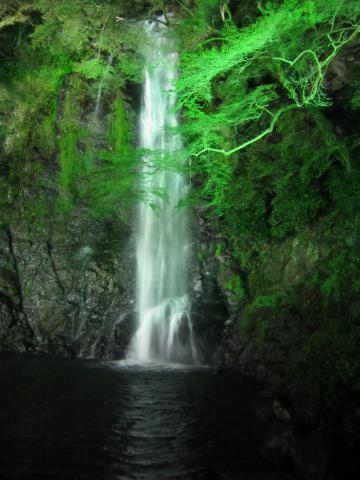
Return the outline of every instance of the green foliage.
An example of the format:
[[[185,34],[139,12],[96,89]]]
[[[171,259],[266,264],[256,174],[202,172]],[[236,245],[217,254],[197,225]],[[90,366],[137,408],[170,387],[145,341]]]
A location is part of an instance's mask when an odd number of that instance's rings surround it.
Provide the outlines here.
[[[340,303],[343,299],[344,295],[348,298],[355,297],[360,294],[360,280],[358,275],[360,267],[360,256],[358,252],[343,246],[336,255],[331,256],[322,270],[324,280],[321,285],[320,290],[328,301],[333,302],[334,300]],[[348,300],[350,306],[352,302]]]
[[[328,180],[328,187],[331,198],[336,204],[339,210],[339,212],[343,217],[347,224],[351,226],[355,224],[355,219],[358,219],[359,214],[357,206],[359,205],[360,197],[359,185],[360,181],[360,173],[359,169],[353,170],[350,175],[346,175],[341,169],[337,168],[331,171]]]
[[[279,8],[272,3],[268,3],[263,15],[250,25],[241,29],[225,27],[222,31],[222,44],[219,48],[214,47],[183,54],[183,74],[179,82],[180,105],[196,107],[197,102],[212,100],[212,81],[218,76],[234,69],[240,74],[246,74],[254,62],[261,61],[268,69],[269,67],[264,60],[269,59],[273,68],[280,68],[282,60],[288,66],[281,71],[280,80],[291,96],[297,96],[298,87],[311,102],[317,104],[321,94],[319,89],[308,95],[306,85],[311,84],[316,76],[316,72],[311,73],[311,69],[316,71],[317,63],[315,59],[300,61],[305,56],[304,52],[315,52],[319,56],[320,49],[326,52],[327,47],[333,52],[332,42],[327,36],[355,20],[359,14],[359,8],[356,1],[342,2],[335,0],[321,0],[301,2],[297,0],[285,0]],[[320,24],[326,28],[322,31],[315,33],[314,28]],[[212,3],[207,1],[207,9],[212,10]],[[197,26],[198,20],[192,22]],[[203,31],[208,27],[203,25]],[[312,93],[316,96],[311,98]]]
[[[329,260],[327,267],[329,272],[328,276],[321,286],[321,292],[328,297],[331,295],[337,296],[340,293],[338,289],[340,282],[340,277],[342,273],[343,258],[341,256],[337,256]]]
[[[184,2],[176,2],[183,6],[182,14],[184,15],[184,19],[178,28],[182,42],[182,49],[184,50],[193,48],[206,42],[213,36],[216,35],[217,30],[222,23],[220,12],[220,7],[225,3],[221,0],[196,0],[189,17],[189,9],[187,9]]]
[[[358,183],[357,165],[351,157],[351,148],[346,139],[340,138],[332,122],[327,119],[321,109],[330,103],[324,83],[326,73],[335,57],[359,32],[360,6],[355,2],[287,0],[283,2],[266,3],[266,8],[256,13],[238,26],[230,17],[221,18],[220,2],[198,2],[192,16],[187,15],[179,29],[185,50],[181,57],[181,76],[178,83],[179,107],[185,108],[185,121],[181,129],[186,141],[190,170],[195,186],[192,202],[202,203],[206,208],[210,218],[217,218],[217,227],[229,240],[232,252],[242,268],[249,272],[267,263],[269,246],[326,219],[331,209],[346,225],[357,216],[354,207],[358,201],[355,187]],[[190,34],[192,27],[199,42],[195,45]]]
[[[105,76],[109,75],[112,70],[112,67],[108,65],[105,61],[100,58],[92,58],[94,59],[83,60],[74,66],[74,71],[79,73],[83,75],[87,79],[94,79],[101,78]]]
[[[109,73],[112,69],[100,58],[102,53],[112,54],[119,73],[128,78],[139,80],[140,56],[138,52],[139,46],[139,29],[126,22],[117,22],[116,18],[119,14],[120,5],[115,2],[109,2],[97,4],[91,0],[66,0],[61,2],[53,1],[36,0],[33,7],[40,11],[44,21],[38,25],[32,35],[32,43],[33,47],[44,52],[44,48],[54,56],[66,55],[76,62],[74,70],[82,74],[87,78],[94,79]]]
[[[196,175],[198,171],[207,173],[204,183],[204,196],[210,200],[209,205],[215,206],[217,213],[223,212],[226,207],[224,200],[224,191],[231,180],[231,164],[220,156],[231,156],[277,132],[280,123],[285,124],[289,121],[290,111],[313,107],[329,106],[324,84],[326,72],[333,60],[346,45],[356,38],[360,31],[358,21],[360,9],[357,3],[319,0],[302,2],[295,0],[287,0],[279,6],[272,3],[249,25],[238,29],[229,19],[219,30],[213,44],[207,42],[199,47],[190,46],[181,59],[182,74],[178,82],[179,108],[184,106],[186,113],[186,123],[182,130],[187,137],[188,155],[192,157],[191,165],[192,173]],[[324,145],[328,159],[336,154],[346,168],[350,169],[348,153],[328,127],[321,126],[319,121],[315,120]],[[192,18],[186,20],[183,35],[189,32],[190,28],[200,29],[206,38],[209,33],[209,26],[203,14],[198,16],[200,5]],[[315,191],[308,194],[308,217],[315,211],[321,208],[321,200]],[[219,6],[216,2],[204,2],[202,9],[207,8],[210,18]],[[309,184],[304,183],[297,188],[299,196],[308,191]],[[237,157],[232,163],[244,160]]]
[[[135,9],[128,0],[96,3],[91,0],[66,0],[62,2],[38,0],[11,1],[0,7],[0,34],[3,46],[0,50],[0,55],[5,58],[0,70],[0,186],[1,213],[5,222],[10,221],[15,202],[22,205],[17,210],[30,219],[45,215],[42,205],[44,197],[53,186],[43,179],[49,169],[56,171],[56,162],[60,162],[58,179],[53,175],[51,179],[58,187],[57,212],[64,212],[82,200],[90,202],[93,210],[97,210],[96,199],[105,198],[106,194],[90,196],[89,190],[113,192],[113,200],[105,202],[114,207],[124,200],[114,200],[115,194],[130,194],[130,188],[120,191],[120,181],[131,185],[133,176],[125,164],[130,163],[129,154],[116,174],[119,163],[119,145],[122,140],[128,145],[129,139],[120,136],[115,151],[99,154],[98,133],[93,140],[93,117],[88,111],[90,102],[94,100],[100,80],[104,97],[110,103],[121,90],[127,80],[141,81],[140,29],[134,22],[118,22],[116,16],[127,15]],[[102,187],[94,188],[95,180],[88,180],[95,163],[98,168],[96,175]],[[103,141],[102,149],[111,149],[106,143],[114,141],[110,138]],[[113,58],[112,66],[107,60],[111,54]],[[113,185],[116,177],[118,189]],[[28,195],[29,188],[33,195]]]

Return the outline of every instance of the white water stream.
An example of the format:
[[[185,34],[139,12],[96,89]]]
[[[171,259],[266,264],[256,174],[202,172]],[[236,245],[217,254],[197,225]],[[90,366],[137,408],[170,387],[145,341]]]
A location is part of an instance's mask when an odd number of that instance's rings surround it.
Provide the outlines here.
[[[144,188],[151,200],[140,204],[139,208],[137,238],[137,307],[139,315],[138,328],[133,338],[128,351],[128,358],[141,362],[167,362],[196,363],[197,357],[192,328],[190,313],[190,302],[188,292],[188,272],[190,241],[187,212],[185,208],[176,208],[180,200],[187,196],[188,186],[185,177],[171,170],[160,170],[153,173],[153,164],[150,156],[143,160]],[[173,89],[177,74],[177,55],[174,42],[165,35],[166,28],[155,22],[145,22],[145,31],[148,41],[145,56],[145,80],[142,111],[140,117],[140,148],[171,153],[181,149],[181,138],[168,128],[177,127],[178,121],[174,108],[176,97]],[[153,191],[164,191],[167,198],[161,198]]]

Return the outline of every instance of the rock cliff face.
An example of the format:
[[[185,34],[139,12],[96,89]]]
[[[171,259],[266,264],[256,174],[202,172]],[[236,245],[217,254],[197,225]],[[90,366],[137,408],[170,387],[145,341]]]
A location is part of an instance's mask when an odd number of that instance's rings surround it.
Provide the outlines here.
[[[129,206],[125,214],[118,207],[102,215],[92,213],[88,200],[77,197],[70,208],[62,206],[64,193],[61,184],[61,162],[67,147],[60,142],[67,142],[69,120],[92,140],[87,146],[81,137],[75,139],[72,155],[78,163],[82,162],[87,148],[112,152],[117,149],[114,145],[117,135],[121,138],[124,128],[124,115],[128,118],[135,115],[127,103],[126,112],[120,111],[121,122],[116,123],[117,119],[113,104],[119,98],[116,91],[108,89],[102,97],[97,121],[94,126],[95,97],[90,95],[92,83],[77,79],[81,86],[74,94],[73,81],[66,81],[59,100],[56,128],[57,139],[56,147],[50,155],[39,146],[38,155],[42,157],[44,166],[33,181],[23,185],[12,205],[12,211],[8,222],[0,228],[0,351],[33,352],[54,355],[65,355],[106,358],[120,358],[124,353],[133,327],[135,267],[133,229],[130,219],[133,206]],[[44,199],[44,213],[40,218],[31,212],[38,198]],[[77,107],[70,117],[65,104],[69,101]],[[95,163],[100,167],[107,164],[95,154]],[[25,158],[23,167],[25,175],[28,163]],[[121,152],[115,151],[116,156],[121,156]]]
[[[52,354],[106,357],[119,356],[125,350],[130,332],[129,322],[134,306],[134,256],[130,240],[131,233],[129,227],[117,221],[84,221],[85,214],[79,210],[70,216],[65,224],[57,225],[45,236],[21,230],[21,225],[16,229],[2,229],[0,239],[2,259],[1,270],[1,284],[0,349],[23,352],[27,350]]]
[[[135,299],[135,242],[133,225],[126,223],[116,216],[105,220],[91,218],[85,207],[77,206],[60,221],[53,217],[48,218],[42,230],[34,229],[16,213],[17,221],[0,231],[1,266],[0,273],[0,351],[30,352],[57,355],[122,359],[136,324]],[[226,297],[229,293],[226,288],[220,289],[219,263],[215,254],[216,238],[212,238],[200,216],[194,222],[194,254],[191,279],[191,286],[193,303],[192,317],[197,340],[204,362],[213,362],[220,345],[225,323],[229,318],[231,307],[231,300],[227,306]],[[51,181],[54,188],[52,194],[56,196],[55,182]]]
[[[192,300],[192,321],[197,343],[204,363],[213,364],[221,344],[225,325],[229,318],[229,305],[226,299],[226,292],[222,290],[219,281],[219,264],[217,260],[216,254],[217,235],[206,220],[203,217],[203,212],[199,209],[195,209],[193,217],[192,236],[193,234],[193,252],[191,266],[191,280],[190,284]]]

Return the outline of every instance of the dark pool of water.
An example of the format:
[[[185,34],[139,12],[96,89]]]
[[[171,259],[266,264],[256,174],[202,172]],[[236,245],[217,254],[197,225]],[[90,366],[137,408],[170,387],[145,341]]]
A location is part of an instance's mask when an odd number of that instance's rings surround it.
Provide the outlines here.
[[[0,479],[74,479],[78,480],[143,479],[216,479],[215,471],[228,479],[244,479],[273,478],[270,466],[266,464],[259,453],[259,445],[265,435],[264,426],[254,410],[259,389],[253,381],[245,377],[227,374],[217,375],[210,369],[184,369],[121,367],[113,363],[0,355]]]

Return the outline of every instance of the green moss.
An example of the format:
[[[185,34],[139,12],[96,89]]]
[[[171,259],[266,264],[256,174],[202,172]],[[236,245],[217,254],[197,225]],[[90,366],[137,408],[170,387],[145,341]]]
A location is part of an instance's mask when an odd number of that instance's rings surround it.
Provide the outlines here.
[[[243,300],[246,296],[245,288],[241,279],[240,276],[236,275],[237,274],[232,274],[227,280],[225,284],[225,288],[229,291],[234,299],[238,301]]]
[[[2,130],[3,140],[0,150],[0,168],[1,174],[6,173],[2,178],[4,189],[1,201],[3,217],[13,217],[14,204],[18,205],[18,212],[32,224],[32,228],[36,229],[44,215],[43,204],[47,202],[43,198],[48,188],[43,185],[44,167],[48,162],[54,162],[58,146],[57,134],[58,100],[65,76],[69,70],[69,61],[65,56],[59,62],[52,59],[47,63],[45,58],[39,58],[30,48],[26,47],[23,52],[22,62],[16,63],[8,63],[0,76],[0,91],[5,92],[0,101],[0,123],[5,126]],[[30,190],[33,195],[27,195]]]
[[[95,179],[90,182],[88,177],[97,165],[97,177],[102,185],[98,190],[104,190],[106,182],[104,172],[112,161],[108,159],[112,153],[107,152],[107,159],[103,158],[100,169],[100,155],[86,128],[87,105],[84,101],[85,94],[90,100],[92,87],[98,87],[92,80],[105,79],[103,91],[110,102],[128,79],[140,80],[139,72],[142,67],[142,60],[139,54],[139,28],[132,23],[116,21],[113,2],[96,5],[90,0],[66,0],[62,2],[38,0],[24,0],[21,4],[21,14],[13,16],[19,7],[18,2],[12,2],[1,8],[1,30],[2,36],[0,80],[0,186],[1,217],[6,221],[11,217],[15,202],[26,218],[32,219],[32,213],[39,210],[37,200],[42,197],[44,172],[58,158],[60,165],[56,211],[67,211],[81,198],[89,200],[89,182],[94,190]],[[129,12],[135,7],[125,0],[116,6],[118,16]],[[45,168],[39,173],[36,164],[39,160]],[[109,66],[107,59],[112,53],[114,66]],[[117,125],[114,129],[114,135],[120,132]],[[120,123],[121,112],[116,116]],[[123,184],[125,172],[125,167],[122,172]],[[126,175],[132,178],[131,172],[127,171]],[[31,188],[33,195],[26,195]],[[128,185],[133,181],[127,178]],[[129,201],[122,198],[124,204]],[[126,195],[131,195],[129,188]]]
[[[88,135],[81,125],[81,102],[85,92],[84,85],[81,79],[74,75],[70,80],[66,94],[63,116],[61,123],[60,150],[60,163],[61,169],[59,177],[59,181],[60,195],[59,200],[67,206],[71,205],[71,201],[77,198],[79,191],[79,181],[84,171],[85,162],[84,157],[79,148],[81,140]]]
[[[340,254],[332,258],[331,258],[327,265],[328,276],[322,284],[320,288],[322,293],[327,297],[331,295],[337,296],[339,292],[339,288],[341,280],[342,273],[343,259]]]
[[[265,308],[263,307],[275,308],[279,306],[283,306],[287,304],[288,302],[288,297],[286,293],[287,292],[281,291],[273,295],[263,295],[259,296],[254,299],[253,304],[256,308]]]
[[[44,154],[48,159],[55,154],[56,148],[56,132],[57,110],[54,104],[54,107],[50,113],[44,118],[39,127],[38,133],[39,139],[40,144],[44,152]]]
[[[284,310],[289,303],[289,299],[288,294],[284,291],[280,291],[271,295],[258,295],[251,303],[246,306],[240,314],[239,321],[239,330],[243,335],[247,335],[255,331],[258,337],[261,342],[265,341],[267,332],[272,326],[273,322],[283,315]]]
[[[43,151],[44,155],[49,155],[54,152],[55,140],[55,126],[57,114],[57,105],[59,93],[69,66],[66,60],[61,64],[38,65],[38,59],[31,54],[23,64],[17,66],[11,73],[11,81],[6,87],[13,102],[3,103],[4,115],[7,109],[8,117],[5,130],[7,149],[6,154],[15,154],[22,150],[26,147],[28,151],[35,146]]]
[[[351,100],[351,105],[354,110],[356,110],[360,109],[360,90],[358,90],[354,95]]]
[[[343,409],[345,399],[360,393],[360,362],[358,352],[360,337],[360,328],[353,329],[348,322],[341,323],[328,321],[321,330],[317,331],[308,339],[304,348],[305,362],[303,375],[306,375],[311,385],[311,391],[314,413],[318,421],[333,424],[334,420],[334,413]],[[349,430],[353,429],[355,425],[348,425]]]
[[[219,242],[218,244],[217,242],[215,254],[216,257],[220,257],[222,255],[224,248],[224,244],[223,242]]]
[[[128,157],[131,150],[130,139],[130,130],[123,99],[119,96],[115,101],[113,105],[113,112],[110,118],[108,129],[108,141],[114,153],[119,156]]]
[[[96,216],[110,216],[115,213],[127,219],[130,209],[136,199],[135,186],[136,188],[136,176],[134,172],[135,161],[135,157],[127,114],[122,96],[118,95],[113,104],[113,108],[108,120],[107,132],[106,134],[109,150],[98,152],[98,161],[95,160],[95,153],[90,147],[86,149],[85,162],[88,166],[85,180],[85,184],[82,195],[89,205],[92,213]],[[89,168],[90,163],[93,162],[93,166]]]

